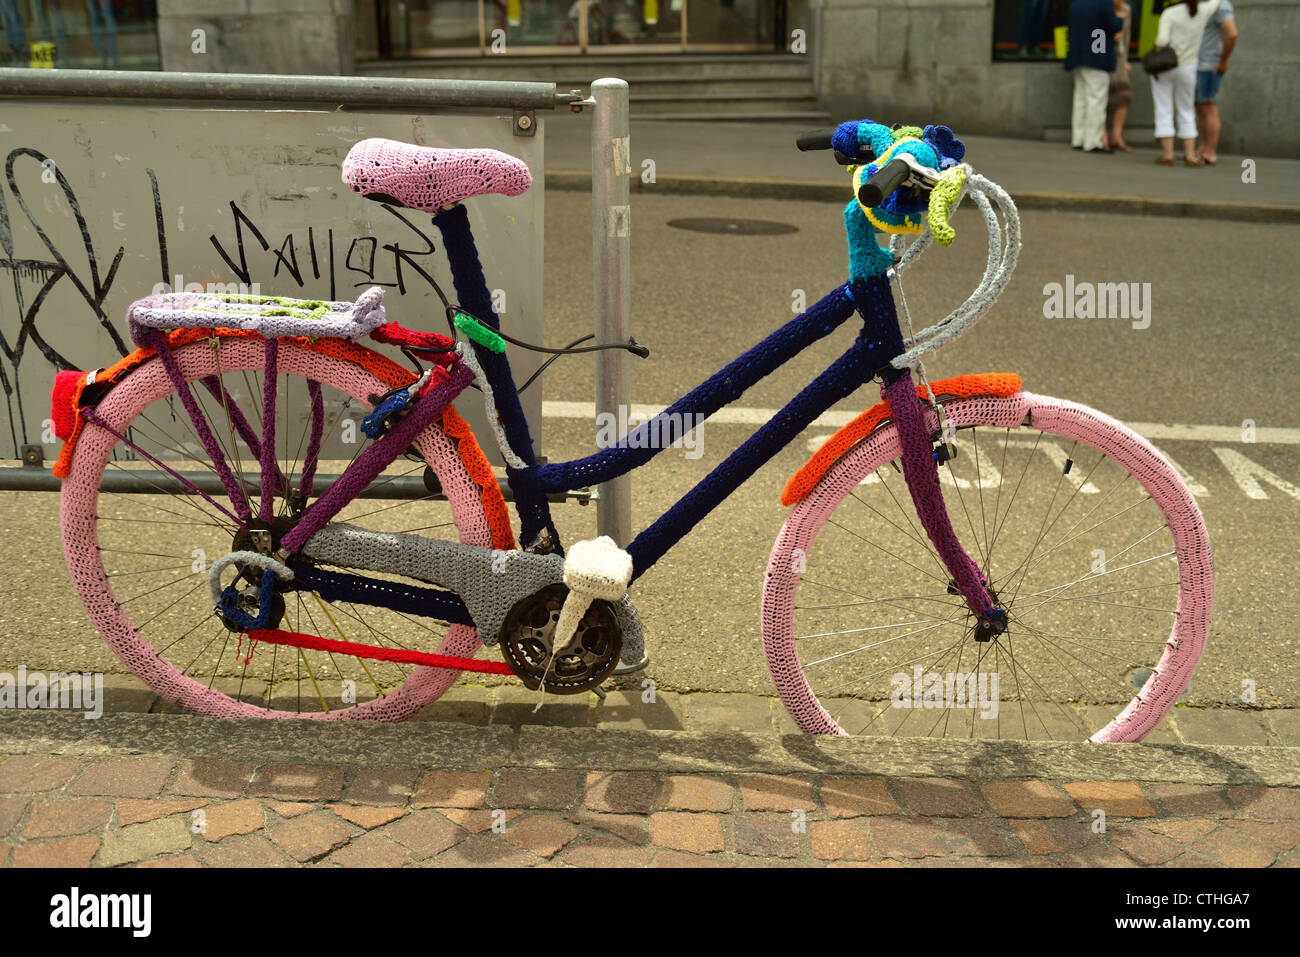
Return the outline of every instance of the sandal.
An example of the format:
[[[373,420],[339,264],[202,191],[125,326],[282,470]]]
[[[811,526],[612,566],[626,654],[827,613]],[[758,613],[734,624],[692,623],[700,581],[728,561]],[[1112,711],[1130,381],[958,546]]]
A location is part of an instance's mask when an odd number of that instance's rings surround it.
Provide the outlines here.
[[[1187,167],[1199,168],[1207,165],[1205,161],[1199,157],[1188,158],[1184,157],[1184,162]]]
[[[1157,156],[1154,162],[1159,165],[1173,166],[1173,158],[1171,157]]]

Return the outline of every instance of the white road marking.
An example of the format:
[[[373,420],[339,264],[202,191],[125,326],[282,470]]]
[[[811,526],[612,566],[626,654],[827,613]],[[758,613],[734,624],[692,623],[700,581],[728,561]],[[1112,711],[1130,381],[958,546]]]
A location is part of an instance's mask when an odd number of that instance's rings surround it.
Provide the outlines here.
[[[1125,422],[1126,426],[1150,440],[1192,441],[1243,444],[1241,427],[1235,426]],[[778,413],[778,408],[723,407],[708,419],[708,423],[750,425],[763,425]],[[543,418],[584,419],[595,423],[595,405],[591,402],[547,400],[542,403]],[[1257,427],[1255,444],[1273,444],[1300,445],[1300,428]],[[810,426],[816,428],[838,428],[855,419],[860,412],[831,410],[818,417]],[[630,414],[639,419],[647,419],[667,408],[661,405],[631,404]]]

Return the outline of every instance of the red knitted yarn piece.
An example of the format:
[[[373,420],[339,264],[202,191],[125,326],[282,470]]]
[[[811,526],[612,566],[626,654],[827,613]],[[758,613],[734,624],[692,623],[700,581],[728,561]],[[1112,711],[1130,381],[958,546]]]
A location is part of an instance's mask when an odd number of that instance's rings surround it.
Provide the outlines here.
[[[865,411],[832,435],[788,481],[782,493],[781,500],[783,505],[792,505],[806,497],[818,483],[830,467],[889,416],[889,406],[883,401]],[[1004,397],[1020,392],[1021,378],[1015,373],[988,373],[984,374],[969,374],[935,381],[930,385],[936,397],[947,395],[963,398],[984,395]],[[917,395],[923,399],[928,398],[924,385],[917,385]]]
[[[445,366],[449,365],[457,358],[454,353],[439,351],[428,352],[431,350],[444,350],[454,345],[454,340],[440,334],[420,332],[403,327],[395,322],[391,322],[374,330],[370,334],[371,338],[379,342],[407,348],[420,353],[433,362]]]
[[[523,193],[531,184],[531,175],[526,164],[514,157],[494,149],[445,149],[417,146],[379,138],[360,141],[350,149],[342,165],[342,181],[362,196],[375,194],[395,200],[403,207],[431,212],[470,197],[490,193],[514,196]]]
[[[82,371],[61,371],[56,374],[52,394],[51,414],[55,435],[62,440],[70,438],[78,422],[77,407],[73,401],[74,394],[79,394],[78,383],[86,378],[89,373]]]
[[[251,629],[246,632],[252,642],[264,642],[322,651],[326,651],[386,661],[491,674],[509,675],[513,673],[506,663],[375,646],[276,629]]]

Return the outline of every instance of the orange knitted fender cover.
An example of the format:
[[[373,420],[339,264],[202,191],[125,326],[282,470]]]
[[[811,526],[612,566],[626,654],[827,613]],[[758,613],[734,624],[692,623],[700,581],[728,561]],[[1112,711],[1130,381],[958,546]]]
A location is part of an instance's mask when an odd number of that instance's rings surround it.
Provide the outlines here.
[[[59,373],[53,393],[53,414],[63,446],[52,471],[56,478],[68,477],[76,445],[85,421],[79,414],[82,393],[91,384],[119,381],[155,354],[153,348],[145,347],[137,350],[106,369],[90,373]],[[481,499],[490,527],[494,549],[511,550],[515,545],[507,504],[491,466],[467,423],[451,405],[441,415],[440,425],[456,445],[458,454],[470,477],[480,489]],[[408,385],[416,379],[415,373],[382,355],[352,341],[329,338],[282,337],[283,341],[357,364],[393,387]],[[258,338],[258,334],[250,330],[187,328],[166,332],[166,341],[172,349],[212,336],[247,338]],[[433,375],[447,375],[439,367]]]
[[[889,409],[886,402],[880,401],[834,433],[787,482],[781,497],[782,504],[789,506],[798,502],[808,495],[833,464],[889,417]],[[969,374],[935,381],[930,385],[936,398],[947,396],[966,398],[983,395],[1005,397],[1020,391],[1021,379],[1016,373],[987,373],[983,374]],[[918,396],[924,400],[927,394],[923,385],[917,385]]]

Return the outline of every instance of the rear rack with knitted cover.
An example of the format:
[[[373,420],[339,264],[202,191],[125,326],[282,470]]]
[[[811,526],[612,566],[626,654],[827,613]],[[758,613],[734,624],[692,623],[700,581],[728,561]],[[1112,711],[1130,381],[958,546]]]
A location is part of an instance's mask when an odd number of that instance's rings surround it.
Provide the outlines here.
[[[219,716],[401,719],[420,710],[466,673],[519,681],[539,694],[580,694],[648,663],[632,586],[756,471],[792,442],[803,442],[821,415],[874,380],[881,399],[825,440],[784,485],[785,518],[768,558],[759,619],[765,657],[783,704],[806,733],[884,733],[1137,741],[1153,730],[1185,687],[1206,643],[1214,590],[1210,545],[1198,507],[1173,466],[1151,444],[1102,412],[1026,390],[1014,372],[975,373],[930,382],[921,361],[989,314],[1014,269],[1020,246],[1019,217],[1009,195],[965,163],[965,147],[946,126],[892,128],[866,119],[800,136],[799,148],[832,151],[846,169],[847,280],[614,444],[573,462],[539,462],[511,370],[510,351],[529,347],[557,356],[612,347],[647,354],[636,342],[555,348],[520,342],[498,323],[464,202],[487,192],[517,195],[531,183],[527,167],[505,153],[362,141],[344,161],[343,180],[361,197],[430,214],[449,257],[455,300],[440,290],[450,335],[411,331],[385,315],[378,288],[353,303],[165,294],[137,302],[127,320],[139,351],[106,371],[60,374],[53,416],[64,438],[63,543],[75,586],[94,624],[122,661],[160,694],[195,712]],[[550,513],[550,497],[640,469],[755,384],[854,318],[862,320],[856,339],[693,488],[625,544],[599,539],[564,545]],[[977,288],[944,318],[914,330],[901,280],[926,251],[955,241],[954,214],[969,195],[989,235],[987,262]],[[516,534],[499,481],[454,404],[484,401],[519,524]],[[399,507],[366,498],[404,473],[424,473],[428,497]],[[114,483],[123,468],[157,494],[118,496]],[[348,461],[325,462],[321,454],[337,438],[356,446]],[[727,557],[697,551],[689,560],[706,572]],[[400,348],[413,369],[361,343]]]

